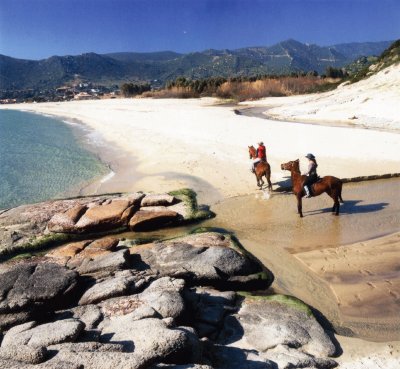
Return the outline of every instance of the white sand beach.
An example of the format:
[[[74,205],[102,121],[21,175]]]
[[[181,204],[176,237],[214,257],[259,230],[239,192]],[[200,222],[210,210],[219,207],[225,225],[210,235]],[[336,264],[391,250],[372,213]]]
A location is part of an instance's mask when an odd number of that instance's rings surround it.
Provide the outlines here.
[[[302,170],[306,168],[306,153],[311,152],[318,158],[320,176],[332,175],[342,178],[400,172],[400,162],[398,158],[399,133],[315,125],[295,124],[233,114],[234,107],[218,106],[213,98],[183,100],[125,99],[13,105],[9,108],[51,115],[79,121],[93,129],[97,136],[106,142],[106,147],[113,147],[119,158],[105,157],[124,169],[112,168],[117,174],[97,188],[97,192],[138,190],[163,191],[189,186],[198,192],[200,200],[210,203],[218,199],[249,193],[256,189],[255,177],[250,171],[248,146],[262,140],[266,144],[268,160],[271,164],[273,184],[277,184],[288,176],[288,172],[281,172],[280,163],[300,158]],[[136,166],[130,164],[134,159]]]

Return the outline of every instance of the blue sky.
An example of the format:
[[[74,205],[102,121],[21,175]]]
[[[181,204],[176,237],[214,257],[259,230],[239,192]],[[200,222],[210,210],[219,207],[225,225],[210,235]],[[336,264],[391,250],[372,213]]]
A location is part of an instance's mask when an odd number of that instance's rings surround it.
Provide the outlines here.
[[[55,55],[75,55],[87,52],[105,53],[120,51],[132,51],[145,52],[167,50],[180,52],[201,51],[209,48],[220,49],[227,48],[232,49],[249,46],[267,46],[291,38],[302,42],[313,43],[323,46],[339,43],[392,40],[400,38],[400,0],[0,0],[0,54],[27,59],[40,59]]]

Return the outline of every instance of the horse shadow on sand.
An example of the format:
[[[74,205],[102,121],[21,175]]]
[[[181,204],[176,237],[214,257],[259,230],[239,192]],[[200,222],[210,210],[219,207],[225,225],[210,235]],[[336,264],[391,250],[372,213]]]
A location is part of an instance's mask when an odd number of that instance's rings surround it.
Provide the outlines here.
[[[285,178],[272,184],[279,187],[279,188],[286,189],[289,191],[292,189],[292,184],[291,177],[289,176],[285,177],[283,177]]]
[[[387,207],[390,204],[386,202],[382,202],[370,204],[362,204],[364,200],[345,200],[340,206],[340,214],[360,214],[376,212],[381,211]],[[303,212],[309,215],[315,215],[323,213],[327,213],[332,212],[332,207],[328,207],[326,208]]]

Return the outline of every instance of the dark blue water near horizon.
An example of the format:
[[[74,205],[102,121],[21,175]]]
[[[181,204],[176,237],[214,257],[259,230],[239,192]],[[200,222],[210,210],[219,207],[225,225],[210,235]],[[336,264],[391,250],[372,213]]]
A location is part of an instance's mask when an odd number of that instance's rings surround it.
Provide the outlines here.
[[[0,210],[22,204],[42,201],[66,195],[71,195],[87,182],[107,173],[108,168],[100,162],[94,154],[85,149],[70,126],[57,119],[31,113],[9,110],[0,110]]]

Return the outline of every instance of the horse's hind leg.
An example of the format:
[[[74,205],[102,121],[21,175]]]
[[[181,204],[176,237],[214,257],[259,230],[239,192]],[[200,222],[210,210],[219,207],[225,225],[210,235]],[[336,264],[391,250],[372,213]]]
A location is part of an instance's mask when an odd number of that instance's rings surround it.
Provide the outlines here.
[[[340,206],[339,199],[340,196],[339,196],[338,192],[334,191],[326,191],[327,194],[333,199],[334,203],[332,209],[332,215],[339,215],[339,210]]]
[[[269,191],[272,191],[272,184],[270,178],[270,176],[265,175],[266,179],[268,183],[268,187]]]
[[[340,197],[337,195],[333,197],[334,203],[332,210],[332,215],[336,215],[337,216],[339,215],[340,203],[338,198]]]

